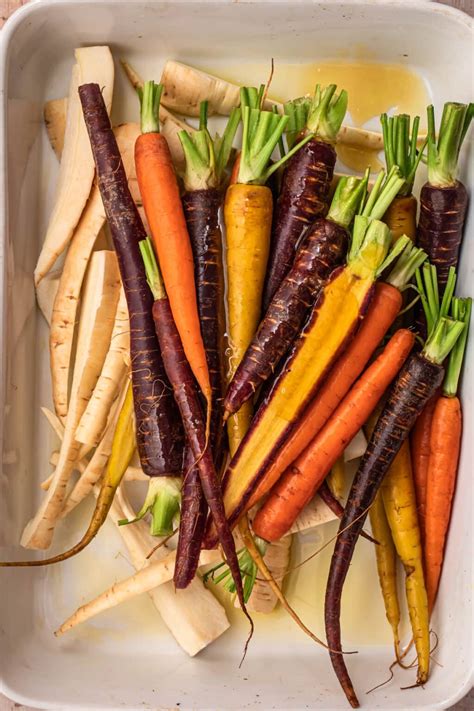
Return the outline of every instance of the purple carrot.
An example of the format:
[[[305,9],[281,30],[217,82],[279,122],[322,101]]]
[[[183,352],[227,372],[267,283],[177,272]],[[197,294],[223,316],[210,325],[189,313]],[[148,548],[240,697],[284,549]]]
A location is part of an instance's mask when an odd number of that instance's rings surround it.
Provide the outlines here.
[[[222,547],[234,580],[240,605],[248,619],[253,632],[253,622],[246,609],[242,581],[234,539],[225,515],[220,484],[214,464],[211,451],[206,440],[206,425],[195,381],[189,364],[185,356],[181,340],[173,319],[168,299],[150,240],[144,240],[140,245],[149,283],[154,299],[152,312],[166,372],[173,389],[175,399],[181,414],[185,434],[199,472],[200,482]]]
[[[141,465],[145,474],[152,478],[180,476],[183,452],[183,438],[179,415],[165,371],[156,336],[151,312],[153,300],[148,287],[138,242],[146,238],[146,233],[129,189],[122,161],[99,86],[95,84],[85,84],[78,89],[96,166],[99,185],[117,256],[128,307],[130,323],[130,350],[137,444]]]
[[[345,91],[335,96],[336,86],[332,84],[322,91],[318,84],[312,102],[303,103],[297,99],[299,109],[305,106],[307,113],[307,122],[300,127],[306,135],[314,134],[313,138],[304,145],[288,162],[283,175],[280,195],[276,204],[268,269],[263,301],[263,310],[266,311],[276,291],[291,267],[296,246],[305,228],[318,217],[326,215],[329,205],[329,194],[336,158],[336,154],[333,144],[347,109],[347,95]],[[288,102],[284,109],[291,117],[295,102]]]
[[[342,653],[340,619],[342,590],[357,540],[361,532],[368,513],[384,477],[426,403],[441,384],[444,376],[443,363],[463,329],[464,324],[441,317],[423,352],[411,355],[393,385],[386,403],[377,422],[353,482],[341,522],[331,562],[325,598],[325,620],[327,641],[334,670],[350,704],[355,708],[360,706],[348,673]],[[418,684],[426,681],[427,671],[418,670]]]
[[[301,330],[305,319],[333,270],[344,263],[349,242],[349,234],[347,230],[365,193],[367,180],[360,180],[356,178],[343,178],[339,183],[327,217],[318,219],[308,228],[303,237],[301,246],[295,255],[292,267],[281,283],[273,298],[254,338],[243,358],[228,388],[224,402],[225,417],[237,412],[240,408],[274,372]]]

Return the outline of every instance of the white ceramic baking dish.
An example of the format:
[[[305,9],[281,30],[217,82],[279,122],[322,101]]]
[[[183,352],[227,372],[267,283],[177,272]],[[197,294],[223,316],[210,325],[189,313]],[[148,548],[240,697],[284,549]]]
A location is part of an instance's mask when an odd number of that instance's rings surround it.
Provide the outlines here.
[[[1,521],[2,559],[17,553],[20,530],[34,509],[38,481],[48,472],[47,460],[53,440],[39,414],[39,405],[49,402],[46,329],[35,307],[32,274],[51,204],[57,167],[46,140],[41,117],[43,101],[66,94],[73,49],[80,45],[109,43],[117,57],[123,55],[159,76],[162,60],[171,57],[218,68],[219,61],[255,61],[274,57],[277,61],[304,62],[349,56],[361,46],[368,47],[374,60],[409,65],[422,75],[438,111],[444,99],[470,100],[472,88],[472,39],[470,18],[448,7],[425,2],[217,2],[179,2],[44,0],[28,4],[8,22],[1,36],[1,218],[2,222],[1,265],[3,455]],[[167,633],[146,596],[116,609],[59,642],[50,634],[73,608],[130,570],[113,527],[107,524],[97,541],[80,556],[54,569],[1,571],[0,639],[3,692],[17,701],[40,708],[335,709],[347,707],[324,650],[317,648],[291,626],[281,612],[267,621],[257,618],[256,633],[243,667],[238,666],[247,628],[241,622],[198,657],[189,659]],[[439,637],[438,662],[425,689],[399,690],[410,681],[399,673],[391,684],[367,697],[363,691],[386,678],[392,652],[375,575],[371,550],[359,544],[364,575],[358,574],[355,561],[343,605],[346,647],[358,648],[360,653],[347,661],[364,708],[437,709],[450,707],[472,684],[472,438],[474,373],[467,367],[463,387],[465,426],[463,453],[443,578],[433,626]],[[323,557],[293,587],[293,603],[315,630],[321,631],[321,603],[328,559]],[[474,250],[471,218],[465,237],[459,283],[462,293],[472,293]],[[117,70],[115,105],[122,120],[138,116],[134,98]],[[74,541],[88,506],[57,533],[56,546]],[[472,339],[467,362],[472,358],[474,343]]]

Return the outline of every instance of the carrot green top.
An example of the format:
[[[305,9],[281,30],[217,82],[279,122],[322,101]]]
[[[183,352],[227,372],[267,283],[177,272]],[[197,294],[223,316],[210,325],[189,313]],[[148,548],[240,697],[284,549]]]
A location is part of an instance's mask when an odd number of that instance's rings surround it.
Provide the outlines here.
[[[161,96],[163,89],[163,85],[157,84],[152,80],[150,81],[145,81],[143,87],[140,91],[137,90],[140,102],[140,107],[141,133],[159,133],[160,129],[159,122],[159,111]]]
[[[185,189],[189,191],[220,187],[224,181],[225,171],[232,152],[232,146],[236,131],[240,122],[241,114],[240,108],[234,108],[231,113],[222,137],[217,134],[213,140],[207,128],[207,111],[208,101],[203,101],[200,107],[200,121],[199,130],[190,135],[187,131],[180,131],[178,135],[182,145],[186,162],[184,178]]]
[[[410,126],[411,120],[409,115],[405,114],[389,117],[384,113],[380,118],[382,126],[385,156],[387,171],[391,171],[393,167],[397,167],[404,180],[398,194],[403,197],[411,194],[417,168],[422,158],[424,149],[427,141],[425,141],[418,151],[417,145],[420,117],[416,116],[413,120],[412,128]]]
[[[167,296],[162,276],[157,262],[152,243],[148,236],[147,239],[139,242],[139,246],[145,268],[147,281],[155,301],[166,299]]]
[[[288,122],[288,117],[277,114],[272,111],[264,111],[259,108],[259,103],[263,97],[262,90],[258,91],[255,87],[243,87],[241,91],[241,106],[243,126],[242,147],[240,165],[238,176],[238,183],[264,185],[270,175],[312,138],[311,133],[297,144],[283,157],[275,163],[269,166],[271,156],[283,133]]]
[[[338,183],[326,218],[344,227],[348,228],[361,205],[365,196],[369,177],[367,173],[363,179],[352,176],[344,176],[340,178]]]
[[[296,136],[301,132],[314,134],[315,137],[328,142],[334,142],[341,126],[347,109],[348,96],[346,91],[342,90],[339,94],[335,94],[337,87],[334,83],[323,88],[317,83],[312,100],[308,97],[302,97],[285,103],[284,109],[289,118],[287,144],[292,144]]]
[[[387,283],[402,291],[406,289],[416,272],[427,258],[427,254],[422,249],[417,247],[408,239],[404,248],[389,275],[383,280]],[[404,234],[403,238],[407,239]]]
[[[428,119],[428,181],[431,186],[446,187],[453,185],[456,181],[458,165],[458,160],[460,149],[474,114],[474,103],[469,105],[453,102],[447,102],[444,107],[438,134],[438,138],[436,141],[436,134],[434,108],[431,104],[427,109]]]
[[[452,318],[465,324],[464,330],[451,351],[446,375],[443,387],[444,394],[448,397],[453,397],[457,394],[460,376],[468,337],[472,306],[472,298],[465,298],[453,297],[452,302]]]

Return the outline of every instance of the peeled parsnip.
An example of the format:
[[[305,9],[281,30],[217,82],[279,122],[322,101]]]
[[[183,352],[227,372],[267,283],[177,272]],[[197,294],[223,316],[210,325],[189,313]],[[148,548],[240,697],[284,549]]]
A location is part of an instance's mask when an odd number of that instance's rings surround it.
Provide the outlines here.
[[[71,389],[71,399],[65,423],[64,438],[62,442],[59,461],[47,494],[34,517],[26,526],[21,539],[21,545],[27,548],[46,549],[51,543],[55,527],[63,507],[67,484],[79,454],[80,445],[75,439],[75,431],[100,374],[105,357],[110,345],[110,339],[119,296],[120,278],[116,255],[111,251],[102,251],[93,253],[86,281],[79,331],[75,366]]]
[[[82,83],[97,82],[101,86],[108,111],[111,107],[114,76],[114,67],[113,60],[109,47],[103,46],[79,48],[75,50],[76,63],[73,68],[70,86],[64,141],[55,205],[52,212],[44,242],[35,271],[35,284],[38,284],[52,267],[58,257],[67,246],[78,223],[90,193],[95,171],[93,158],[79,100],[78,88]]]
[[[223,607],[197,576],[185,590],[175,590],[173,583],[168,582],[147,592],[164,622],[180,646],[191,656],[195,655],[227,630],[230,625]],[[142,520],[131,526],[120,526],[118,529],[128,549],[133,566],[137,570],[149,565],[147,558],[151,549],[156,546],[156,539],[150,535],[148,525]],[[121,485],[116,495],[109,514],[110,518],[114,521],[133,518],[135,514]],[[155,552],[154,559],[165,558],[170,550],[164,546]]]
[[[190,116],[199,116],[200,101],[208,100],[208,115],[218,114],[223,115],[229,115],[232,109],[240,104],[240,87],[236,85],[177,61],[167,60],[160,81],[164,87],[161,100],[162,104],[173,111]],[[383,151],[383,139],[382,134],[351,126],[343,125],[340,130],[337,139],[337,143]],[[271,110],[273,105],[282,107],[276,102],[267,99],[264,108]]]
[[[54,304],[59,286],[61,274],[59,270],[55,270],[47,274],[46,276],[35,289],[37,304],[45,319],[49,326],[51,325],[52,314]]]
[[[54,305],[50,333],[50,358],[54,407],[59,417],[65,418],[68,407],[68,387],[72,362],[72,351],[79,299],[84,276],[98,235],[105,222],[105,214],[99,188],[95,185],[80,221],[74,233],[65,261]],[[138,124],[124,124],[116,129],[116,137],[127,175],[130,176],[134,162],[134,143],[140,132]]]
[[[58,159],[61,160],[64,144],[68,102],[68,97],[58,99],[54,99],[45,103],[44,108],[44,119],[47,132],[50,143]]]
[[[112,404],[118,395],[120,386],[127,369],[124,355],[129,352],[130,342],[128,309],[123,288],[121,288],[111,339],[110,348],[106,356],[101,373],[90,399],[78,425],[75,436],[76,440],[91,447],[96,447],[103,436]]]
[[[336,519],[335,515],[320,498],[317,494],[306,506],[295,521],[289,531],[289,534],[298,533],[303,533],[323,524]]]
[[[150,561],[149,565],[140,569],[133,575],[116,583],[94,599],[82,606],[62,624],[55,633],[57,637],[100,613],[132,598],[139,594],[150,591],[173,580],[176,555],[174,550],[159,560]],[[222,556],[219,550],[201,550],[199,561],[199,566],[212,565],[222,561]]]

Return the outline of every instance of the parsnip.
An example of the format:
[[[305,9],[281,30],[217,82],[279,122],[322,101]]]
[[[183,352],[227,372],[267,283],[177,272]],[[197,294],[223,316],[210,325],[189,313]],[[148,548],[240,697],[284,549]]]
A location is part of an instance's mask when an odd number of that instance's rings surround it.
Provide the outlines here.
[[[75,50],[76,63],[73,68],[69,94],[63,152],[61,161],[55,205],[52,212],[44,242],[35,271],[35,284],[39,283],[68,244],[78,223],[91,190],[95,168],[89,140],[82,113],[78,92],[78,87],[82,84],[96,81],[102,88],[103,95],[108,111],[111,107],[114,76],[114,67],[112,55],[108,47],[86,47]]]
[[[162,135],[166,138],[172,157],[174,166],[179,170],[183,169],[185,165],[184,155],[181,142],[178,137],[179,131],[186,130],[189,134],[196,130],[184,121],[175,116],[163,106],[160,101],[159,114]],[[135,90],[140,90],[143,86],[143,80],[133,68],[126,62],[122,60],[121,64],[130,83]],[[132,184],[131,191],[135,201],[137,202],[137,197],[134,192]]]
[[[99,376],[108,349],[119,295],[120,279],[116,255],[110,251],[95,252],[92,257],[86,281],[82,314],[79,328],[76,360],[71,391],[71,401],[65,423],[64,437],[62,442],[59,461],[48,491],[36,514],[24,530],[21,543],[24,547],[44,549],[50,546],[55,526],[63,507],[67,484],[79,453],[80,446],[74,437],[77,426]]]
[[[210,590],[206,588],[200,579],[196,577],[186,589],[175,591],[173,583],[169,582],[147,592],[166,625],[180,646],[191,656],[195,655],[227,630],[230,625],[223,607],[216,599]],[[131,526],[122,526],[118,529],[129,551],[132,564],[137,571],[148,565],[147,555],[156,545],[156,540],[149,533],[148,526],[143,520]],[[114,521],[133,518],[135,514],[128,501],[122,487],[120,487],[115,497],[109,516]],[[165,558],[170,551],[164,546],[155,552],[155,559]]]
[[[45,103],[44,108],[44,119],[47,132],[50,143],[58,159],[61,160],[64,144],[68,101],[68,97],[58,99],[54,99]]]
[[[130,599],[139,594],[150,591],[159,586],[172,581],[175,567],[176,551],[173,550],[160,560],[151,560],[149,565],[139,570],[133,575],[113,585],[99,596],[82,606],[61,625],[59,629],[55,632],[56,636],[60,635],[100,613]],[[199,561],[200,566],[217,564],[223,560],[219,550],[201,550]]]
[[[190,116],[199,116],[199,106],[201,101],[209,100],[208,115],[217,114],[228,115],[233,107],[238,106],[240,102],[239,86],[216,77],[174,60],[168,60],[165,65],[161,79],[164,89],[161,101],[168,108],[179,113]],[[344,125],[339,132],[337,142],[363,148],[369,148],[373,150],[383,150],[383,139],[382,134],[355,127]],[[265,108],[270,108],[274,105],[281,107],[279,103],[268,99]]]
[[[349,462],[359,458],[363,456],[367,447],[367,440],[364,433],[361,428],[345,449],[343,454],[344,462]]]
[[[105,469],[109,457],[111,453],[113,438],[117,421],[123,402],[126,392],[128,380],[128,375],[125,375],[120,385],[121,393],[112,406],[106,428],[103,436],[92,456],[87,466],[66,500],[61,516],[64,517],[78,505],[92,491],[94,486],[100,479]]]
[[[67,412],[72,349],[80,293],[84,276],[96,239],[105,221],[105,212],[98,187],[94,186],[90,198],[75,232],[65,261],[53,310],[50,337],[50,358],[54,407],[59,417],[64,418]],[[124,124],[116,129],[115,133],[127,175],[130,177],[134,163],[134,143],[140,132],[138,124]]]
[[[99,378],[76,431],[75,439],[80,442],[96,448],[105,430],[111,406],[118,395],[120,385],[127,369],[124,354],[129,351],[130,343],[130,337],[128,311],[124,291],[122,287],[111,338],[110,348],[108,352]]]
[[[283,579],[289,568],[292,540],[292,536],[288,535],[278,541],[267,546],[264,558],[266,564],[277,584],[282,587]],[[268,614],[273,611],[278,601],[268,582],[267,582],[258,575],[247,605],[249,611],[264,613]]]
[[[336,519],[336,517],[321,499],[319,496],[315,496],[306,506],[295,521],[288,534],[299,533],[303,533],[323,524]]]

